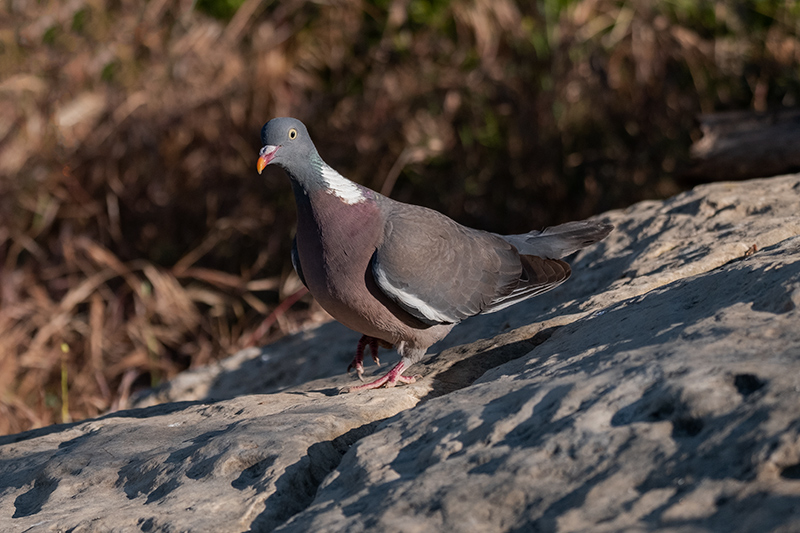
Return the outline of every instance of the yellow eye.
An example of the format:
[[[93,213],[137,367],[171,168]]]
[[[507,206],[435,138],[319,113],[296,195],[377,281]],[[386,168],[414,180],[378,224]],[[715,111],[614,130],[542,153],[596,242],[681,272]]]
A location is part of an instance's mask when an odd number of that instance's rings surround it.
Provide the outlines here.
[[[290,128],[288,135],[290,140],[294,140],[297,136],[297,130],[293,128],[291,130]]]

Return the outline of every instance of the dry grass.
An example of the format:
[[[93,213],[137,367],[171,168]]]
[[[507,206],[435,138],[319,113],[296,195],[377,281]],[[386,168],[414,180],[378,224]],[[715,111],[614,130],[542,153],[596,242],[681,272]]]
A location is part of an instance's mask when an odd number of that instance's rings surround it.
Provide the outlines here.
[[[528,4],[503,0],[367,2],[342,0],[324,4],[246,0],[229,22],[209,18],[185,0],[40,2],[21,0],[4,3],[0,26],[0,435],[125,407],[132,390],[160,382],[183,369],[225,356],[250,342],[266,342],[321,316],[306,298],[286,312],[301,287],[287,260],[293,221],[291,193],[284,180],[254,175],[259,126],[272,116],[295,115],[307,122],[327,162],[356,180],[399,199],[430,205],[466,223],[499,231],[520,231],[677,191],[675,177],[687,155],[698,111],[791,104],[798,95],[797,7],[792,3],[774,5],[767,14],[703,2],[689,5],[593,0]],[[68,411],[64,413],[63,377],[68,390]]]

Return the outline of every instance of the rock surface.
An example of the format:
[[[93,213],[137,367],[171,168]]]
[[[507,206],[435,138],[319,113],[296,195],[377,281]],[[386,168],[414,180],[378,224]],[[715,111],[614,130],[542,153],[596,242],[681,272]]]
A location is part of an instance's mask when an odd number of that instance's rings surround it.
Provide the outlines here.
[[[213,367],[184,375],[139,402],[153,406],[0,438],[0,530],[5,531],[619,531],[800,531],[800,190],[800,174],[769,179],[702,186],[664,202],[646,202],[603,216],[618,226],[612,236],[573,259],[575,278],[551,293],[501,312],[466,321],[436,348],[442,352],[412,369],[426,376],[415,385],[343,395],[336,392],[354,378],[343,374],[359,336],[331,323],[264,348],[239,354]],[[381,354],[391,364],[394,354]]]

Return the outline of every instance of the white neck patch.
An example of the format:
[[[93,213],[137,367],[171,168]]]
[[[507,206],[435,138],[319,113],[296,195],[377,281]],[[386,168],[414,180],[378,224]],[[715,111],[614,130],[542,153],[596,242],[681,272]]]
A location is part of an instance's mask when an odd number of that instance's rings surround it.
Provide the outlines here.
[[[354,204],[362,202],[366,199],[358,185],[344,177],[324,162],[321,169],[322,178],[328,188],[327,192],[337,197],[347,204]]]

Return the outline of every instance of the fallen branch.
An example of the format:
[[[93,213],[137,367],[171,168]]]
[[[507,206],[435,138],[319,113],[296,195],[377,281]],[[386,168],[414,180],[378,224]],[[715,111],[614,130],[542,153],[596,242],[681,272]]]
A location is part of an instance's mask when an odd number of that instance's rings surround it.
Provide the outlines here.
[[[772,112],[762,113],[742,111],[704,115],[700,117],[703,137],[692,146],[691,153],[694,163],[693,167],[686,173],[686,177],[696,180],[737,180],[791,173],[800,169],[800,109],[787,109]]]

